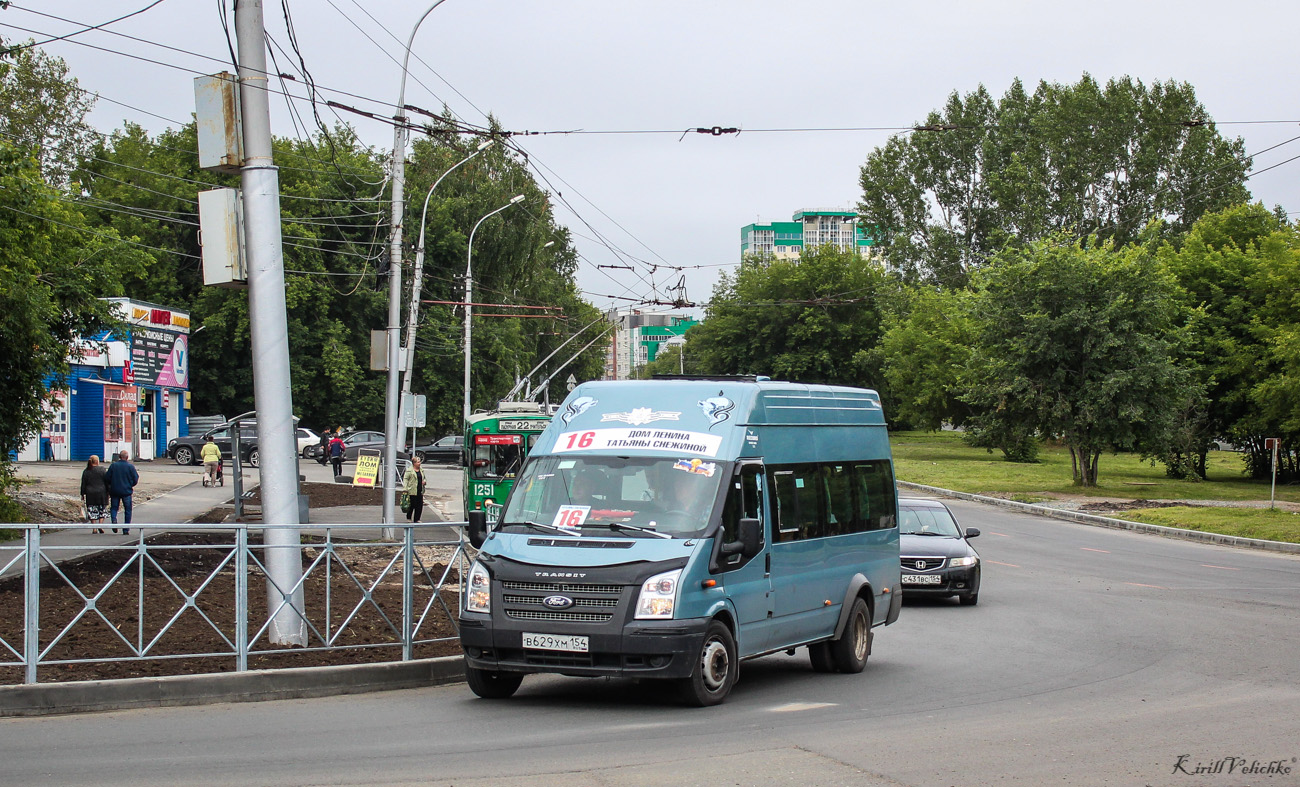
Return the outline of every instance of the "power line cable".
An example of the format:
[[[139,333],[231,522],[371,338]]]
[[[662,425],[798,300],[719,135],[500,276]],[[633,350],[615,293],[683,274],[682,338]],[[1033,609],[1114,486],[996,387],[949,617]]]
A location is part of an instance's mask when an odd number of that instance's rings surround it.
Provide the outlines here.
[[[0,57],[10,56],[20,51],[57,41],[69,39],[73,36],[94,30],[99,30],[109,25],[143,13],[165,1],[163,0],[156,0],[145,7],[102,23],[85,27],[75,32],[53,37],[39,42],[35,41],[7,48],[0,53]]]

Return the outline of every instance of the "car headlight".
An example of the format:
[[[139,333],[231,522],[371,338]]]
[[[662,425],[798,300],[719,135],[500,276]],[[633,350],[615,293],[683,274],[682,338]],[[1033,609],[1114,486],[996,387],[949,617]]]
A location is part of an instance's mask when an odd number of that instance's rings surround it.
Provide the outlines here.
[[[642,584],[635,614],[636,619],[669,619],[673,617],[681,570],[677,569],[651,577]]]
[[[953,558],[949,560],[949,566],[954,568],[972,566],[977,564],[979,560],[977,556],[964,556],[966,557]]]
[[[491,609],[491,603],[490,576],[487,571],[477,560],[472,566],[469,573],[469,588],[466,598],[466,610],[471,612],[490,613]]]

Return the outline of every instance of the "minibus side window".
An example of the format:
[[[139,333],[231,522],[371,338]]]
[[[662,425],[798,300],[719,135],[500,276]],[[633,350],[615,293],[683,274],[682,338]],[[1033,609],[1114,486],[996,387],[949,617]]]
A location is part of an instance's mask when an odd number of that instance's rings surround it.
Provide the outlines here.
[[[874,462],[855,465],[855,479],[854,489],[856,501],[858,527],[862,530],[888,529],[895,526],[895,503],[893,478],[888,462]]]
[[[821,499],[824,495],[822,479],[818,472],[818,464],[812,463],[784,467],[772,473],[777,509],[776,540],[781,542],[820,537],[822,533],[820,522],[822,516]]]
[[[862,529],[858,524],[853,495],[853,477],[852,466],[845,464],[824,464],[822,470],[826,486],[827,517],[825,523],[824,535],[829,536],[853,533]]]

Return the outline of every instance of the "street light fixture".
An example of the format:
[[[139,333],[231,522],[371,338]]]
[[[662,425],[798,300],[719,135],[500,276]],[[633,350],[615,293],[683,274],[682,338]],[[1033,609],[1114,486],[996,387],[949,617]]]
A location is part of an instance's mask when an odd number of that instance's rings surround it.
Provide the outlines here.
[[[413,373],[414,352],[422,284],[422,272],[425,255],[425,243],[427,212],[432,194],[439,184],[453,171],[481,153],[494,143],[494,139],[490,138],[481,142],[474,151],[447,170],[438,178],[428,190],[421,214],[420,229],[413,275],[406,340],[405,355],[406,360],[402,383],[402,397],[404,401],[411,392]],[[412,425],[412,453],[414,453],[414,439],[415,427]],[[401,431],[405,442],[406,429],[403,424]]]
[[[401,318],[401,261],[405,155],[407,142],[407,124],[405,112],[405,93],[411,49],[414,38],[420,26],[433,10],[446,0],[435,0],[420,17],[412,29],[405,46],[401,70],[401,78],[394,125],[394,144],[391,164],[392,184],[392,199],[389,277],[389,309],[387,331],[387,376],[386,395],[382,522],[390,526],[395,520],[395,510],[397,437],[399,417],[399,378]]]
[[[463,412],[464,419],[467,421],[471,413],[470,395],[471,391],[471,354],[472,342],[471,338],[472,322],[472,252],[474,235],[480,225],[489,218],[524,200],[525,196],[521,194],[514,197],[505,205],[490,212],[479,219],[472,229],[469,237],[465,283],[464,310],[464,389]]]

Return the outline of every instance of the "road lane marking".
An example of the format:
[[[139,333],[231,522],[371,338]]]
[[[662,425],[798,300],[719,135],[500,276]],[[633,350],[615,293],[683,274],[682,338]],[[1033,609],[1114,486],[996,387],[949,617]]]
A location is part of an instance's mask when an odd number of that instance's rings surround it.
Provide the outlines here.
[[[1165,587],[1161,586],[1139,583],[1129,582],[1125,582],[1124,584],[1136,586],[1167,590],[1170,589]]]
[[[791,703],[774,707],[769,709],[770,712],[796,712],[837,706],[837,703],[815,702],[805,702],[803,703]]]
[[[1110,552],[1108,550],[1096,549],[1092,548],[1082,547],[1081,549],[1083,550],[1109,554]]]
[[[1216,569],[1227,570],[1241,570],[1237,568],[1220,566],[1208,564],[1201,564],[1202,567],[1212,568]]]
[[[1010,536],[1006,534],[989,531],[992,535],[1003,537],[1010,537]]]
[[[985,560],[984,562],[1003,566],[1020,568],[1019,565],[989,560]]]

